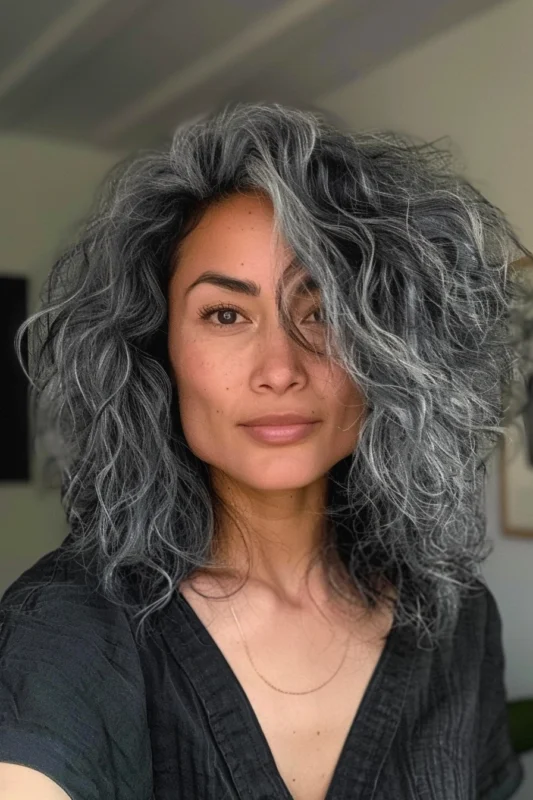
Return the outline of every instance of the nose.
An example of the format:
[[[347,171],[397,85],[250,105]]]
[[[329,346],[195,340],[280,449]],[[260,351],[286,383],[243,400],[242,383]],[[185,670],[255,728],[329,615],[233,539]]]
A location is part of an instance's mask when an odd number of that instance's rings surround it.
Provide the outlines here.
[[[296,383],[303,386],[307,379],[303,358],[305,351],[293,340],[280,323],[269,327],[265,334],[259,341],[253,371],[253,379],[261,385],[267,385],[279,392],[285,391],[288,387]]]

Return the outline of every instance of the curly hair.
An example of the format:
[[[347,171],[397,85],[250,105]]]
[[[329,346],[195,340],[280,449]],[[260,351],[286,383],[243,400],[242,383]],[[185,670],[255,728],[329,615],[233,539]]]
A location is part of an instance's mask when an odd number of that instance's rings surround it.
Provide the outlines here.
[[[434,643],[454,627],[463,595],[479,582],[479,566],[493,549],[486,539],[483,500],[486,461],[500,440],[519,365],[509,326],[512,308],[531,299],[513,263],[519,254],[532,257],[501,212],[454,169],[452,155],[436,143],[421,142],[387,130],[343,131],[322,112],[265,103],[237,102],[178,128],[167,148],[144,150],[120,162],[107,176],[76,239],[54,263],[41,291],[39,310],[24,321],[15,335],[18,358],[29,380],[34,437],[45,436],[48,462],[60,467],[61,501],[70,529],[63,547],[74,557],[93,558],[104,596],[140,619],[136,634],[144,639],[146,623],[169,602],[180,583],[194,569],[217,571],[215,552],[222,502],[212,487],[208,466],[189,449],[180,424],[177,393],[168,357],[168,287],[180,241],[193,229],[210,203],[236,192],[266,192],[273,202],[276,235],[282,236],[319,286],[326,324],[325,355],[338,361],[363,392],[368,409],[355,451],[330,469],[325,517],[331,523],[319,554],[333,592],[345,592],[337,565],[341,564],[353,594],[370,610],[386,597],[383,584],[395,587],[395,621]],[[278,303],[287,334],[306,348],[289,316],[286,292]],[[31,327],[27,373],[20,352],[21,336]],[[49,326],[44,340],[33,327],[44,319]]]

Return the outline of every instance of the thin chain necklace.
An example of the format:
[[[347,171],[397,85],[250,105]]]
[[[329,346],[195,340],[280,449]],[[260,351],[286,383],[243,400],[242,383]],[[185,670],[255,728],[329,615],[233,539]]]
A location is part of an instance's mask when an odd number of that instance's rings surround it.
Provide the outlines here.
[[[345,653],[339,666],[331,677],[317,687],[316,688],[304,691],[288,691],[280,689],[267,680],[256,668],[251,657],[249,650],[238,619],[232,605],[230,602],[230,607],[241,636],[247,655],[254,670],[261,679],[272,688],[281,693],[292,695],[305,695],[317,691],[330,682],[337,675],[343,664],[346,658],[348,650],[348,646],[351,636],[347,637]]]

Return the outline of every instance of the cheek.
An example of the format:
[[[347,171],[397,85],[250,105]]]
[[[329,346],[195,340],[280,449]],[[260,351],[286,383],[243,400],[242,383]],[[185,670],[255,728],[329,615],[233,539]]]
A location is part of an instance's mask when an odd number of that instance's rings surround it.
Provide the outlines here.
[[[342,414],[347,413],[353,417],[354,413],[360,410],[360,406],[365,404],[365,399],[364,394],[357,384],[355,384],[344,370],[336,366],[332,367],[330,366],[321,376],[317,376],[317,382],[322,384],[324,397],[329,401],[330,408],[334,409],[336,414]]]
[[[196,416],[203,416],[208,409],[216,409],[221,401],[221,378],[216,365],[206,360],[182,359],[175,372],[179,403],[182,411],[194,416],[193,411],[197,411]]]
[[[201,397],[207,394],[210,386],[216,386],[220,377],[218,373],[216,360],[208,356],[201,344],[194,339],[182,336],[174,339],[169,345],[169,356],[180,398],[183,398],[196,395]]]
[[[180,351],[179,358],[171,356],[171,362],[175,378],[181,423],[186,439],[193,450],[204,449],[216,440],[212,430],[218,431],[220,437],[220,420],[232,418],[232,409],[236,399],[239,395],[236,377],[223,360],[207,357],[201,349],[188,346]]]
[[[184,370],[177,384],[179,417],[186,442],[194,454],[201,459],[209,463],[212,459],[213,447],[216,452],[222,428],[219,421],[223,416],[223,409],[219,391],[214,397],[212,388],[217,385],[212,379],[212,371],[207,369],[201,369],[197,363],[194,370]],[[209,374],[209,381],[205,378]]]
[[[338,439],[342,444],[344,449],[350,450],[355,446],[359,437],[359,432],[367,413],[366,399],[362,390],[350,380],[347,374],[339,369],[332,377],[329,384],[329,406]]]

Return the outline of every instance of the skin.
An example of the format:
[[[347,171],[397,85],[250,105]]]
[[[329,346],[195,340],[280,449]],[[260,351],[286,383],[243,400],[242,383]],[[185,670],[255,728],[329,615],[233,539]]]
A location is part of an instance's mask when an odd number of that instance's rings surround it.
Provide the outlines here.
[[[269,197],[257,194],[237,194],[209,206],[198,226],[180,244],[177,268],[169,284],[169,355],[178,392],[181,420],[188,445],[210,468],[217,490],[243,514],[254,535],[247,539],[250,564],[241,537],[229,520],[224,525],[224,542],[233,564],[249,576],[248,586],[259,587],[287,603],[306,604],[303,577],[310,558],[323,533],[323,511],[326,498],[328,470],[355,449],[365,412],[364,397],[342,369],[299,347],[281,327],[276,306],[276,283],[294,255],[285,244],[272,249],[273,208]],[[295,443],[276,445],[258,443],[238,423],[268,412],[304,412],[322,421],[307,438]],[[253,281],[261,285],[260,297],[251,297],[209,284],[199,284],[185,296],[186,289],[207,269]],[[319,317],[313,311],[320,296],[298,299],[293,312],[303,331],[312,336],[320,335]],[[207,319],[200,319],[201,307],[227,302],[239,307],[237,314],[218,309]],[[318,568],[314,576],[315,588],[321,591],[325,584]]]

